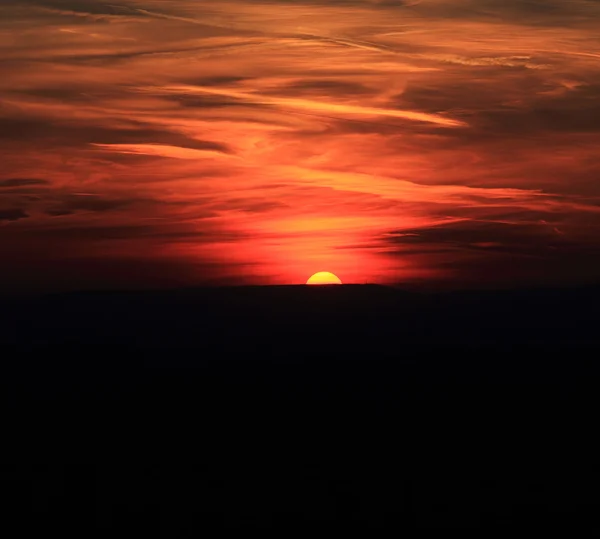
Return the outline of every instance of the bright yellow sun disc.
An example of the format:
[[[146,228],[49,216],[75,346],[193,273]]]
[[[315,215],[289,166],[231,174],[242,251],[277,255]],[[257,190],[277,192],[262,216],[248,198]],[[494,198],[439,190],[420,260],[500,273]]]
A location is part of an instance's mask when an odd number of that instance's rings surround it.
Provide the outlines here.
[[[318,272],[313,275],[307,280],[306,285],[339,285],[343,283],[337,276],[332,273],[328,272]]]

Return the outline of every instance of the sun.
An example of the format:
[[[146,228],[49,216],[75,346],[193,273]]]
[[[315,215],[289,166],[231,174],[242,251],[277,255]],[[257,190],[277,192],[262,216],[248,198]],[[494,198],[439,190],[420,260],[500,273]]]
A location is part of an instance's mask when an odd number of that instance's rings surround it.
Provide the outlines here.
[[[318,272],[313,275],[307,280],[306,285],[341,285],[342,281],[338,277],[332,273],[328,272]]]

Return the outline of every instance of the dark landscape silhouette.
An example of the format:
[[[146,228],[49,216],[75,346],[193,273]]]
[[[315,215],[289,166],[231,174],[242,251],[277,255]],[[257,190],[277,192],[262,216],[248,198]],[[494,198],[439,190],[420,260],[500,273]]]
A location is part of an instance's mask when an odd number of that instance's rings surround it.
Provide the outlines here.
[[[10,493],[7,515],[25,532],[61,530],[66,534],[93,536],[191,537],[219,529],[343,530],[359,528],[407,531],[469,529],[491,532],[597,529],[597,479],[598,339],[597,330],[598,288],[543,289],[497,292],[418,293],[381,286],[342,286],[327,287],[243,287],[136,292],[60,294],[1,302],[5,444],[4,476]]]

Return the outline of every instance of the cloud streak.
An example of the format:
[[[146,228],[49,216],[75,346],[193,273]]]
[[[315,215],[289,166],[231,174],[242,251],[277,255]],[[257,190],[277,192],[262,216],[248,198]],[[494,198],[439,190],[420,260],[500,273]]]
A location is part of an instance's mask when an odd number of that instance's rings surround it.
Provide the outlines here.
[[[216,95],[261,105],[267,105],[284,109],[288,108],[320,114],[325,114],[329,116],[341,115],[406,119],[413,121],[423,122],[450,127],[464,126],[465,124],[459,120],[444,117],[439,115],[407,110],[390,109],[348,104],[326,102],[284,97],[267,97],[239,91],[206,87],[180,86],[176,87],[165,87],[164,91],[184,94],[191,94],[196,93]]]

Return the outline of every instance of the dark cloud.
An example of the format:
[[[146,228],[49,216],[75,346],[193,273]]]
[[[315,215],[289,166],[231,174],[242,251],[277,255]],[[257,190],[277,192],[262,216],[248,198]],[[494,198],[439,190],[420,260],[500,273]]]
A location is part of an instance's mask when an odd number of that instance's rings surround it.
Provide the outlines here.
[[[126,7],[108,3],[99,2],[95,0],[20,0],[19,4],[41,7],[58,11],[64,14],[103,16],[116,16],[126,14],[130,15],[136,13]]]
[[[190,95],[180,94],[178,95],[166,96],[166,99],[182,107],[194,109],[227,109],[231,108],[244,109],[266,109],[266,105],[255,103],[250,103],[217,95]]]
[[[0,188],[13,188],[35,186],[47,185],[50,183],[47,181],[42,179],[30,178],[10,178],[6,179],[0,179]]]
[[[593,132],[600,132],[600,125],[597,119],[600,115],[600,93],[596,102],[579,102],[575,96],[567,102],[554,101],[534,103],[526,109],[513,109],[509,108],[486,111],[479,114],[479,126],[482,131],[491,132],[497,136],[509,134],[522,135],[527,133],[532,134],[543,132],[565,132],[570,133]]]
[[[534,258],[553,260],[573,255],[582,256],[587,253],[594,256],[600,255],[600,246],[585,234],[580,227],[575,227],[570,224],[565,227],[544,221],[527,223],[517,221],[513,223],[466,220],[430,227],[425,227],[392,232],[384,237],[384,242],[398,247],[398,256],[438,252],[478,252],[484,257],[494,253],[500,256]]]
[[[485,244],[507,248],[511,247],[518,250],[531,247],[543,245],[545,248],[559,242],[559,238],[556,232],[546,224],[510,224],[499,222],[491,222],[467,220],[430,227],[424,227],[393,232],[388,235],[386,241],[396,244],[408,245],[419,244],[429,244],[433,245],[448,244],[455,246],[467,248]]]
[[[176,133],[148,128],[141,127],[137,128],[114,130],[110,129],[96,130],[90,138],[93,138],[92,143],[120,144],[162,144],[198,150],[209,150],[219,152],[226,154],[231,153],[231,149],[225,144],[208,140],[197,139]]]
[[[0,209],[0,222],[5,221],[10,221],[12,222],[27,218],[30,216],[22,209]]]
[[[84,86],[79,88],[76,86],[74,87],[43,87],[22,89],[15,93],[20,95],[36,97],[46,99],[50,101],[54,101],[76,103],[92,103],[109,96],[92,88]]]
[[[200,232],[178,231],[169,231],[153,225],[102,225],[98,226],[86,225],[74,225],[61,228],[57,228],[41,230],[36,232],[36,236],[61,240],[66,242],[81,241],[122,240],[141,239],[139,238],[152,239],[168,239],[181,238],[185,237],[198,239],[204,235]]]
[[[288,208],[289,206],[282,202],[265,200],[254,197],[250,197],[246,198],[236,198],[226,199],[209,205],[210,209],[217,211],[222,210],[235,210],[250,213],[264,213],[280,209]]]
[[[600,131],[600,124],[596,119],[600,113],[600,83],[583,83],[567,89],[559,79],[550,83],[540,72],[524,70],[510,76],[502,75],[503,66],[476,68],[470,67],[457,71],[456,76],[441,88],[437,84],[428,86],[416,84],[409,85],[404,93],[394,101],[396,106],[409,106],[433,113],[457,110],[462,111],[460,115],[469,123],[469,129],[453,130],[447,135],[465,138],[475,137],[498,138],[512,134],[521,136],[557,132],[568,132],[575,133]],[[491,78],[502,79],[502,90],[488,83]]]
[[[526,26],[555,26],[562,27],[576,24],[589,18],[591,14],[600,14],[600,7],[595,0],[457,0],[453,1],[435,2],[431,7],[428,2],[418,3],[415,8],[420,12],[445,18],[490,20],[506,22]]]
[[[329,96],[358,95],[356,96],[373,94],[375,90],[357,82],[338,80],[316,79],[305,79],[291,82],[273,91],[273,93],[284,92],[294,95],[327,95]]]
[[[50,215],[59,216],[71,214],[77,211],[102,212],[110,212],[115,210],[119,210],[127,208],[137,203],[150,201],[135,199],[112,199],[100,196],[92,195],[68,195],[61,197],[56,207],[51,208],[46,212]]]
[[[59,227],[45,227],[28,231],[22,235],[30,242],[45,241],[60,242],[64,244],[77,244],[81,242],[112,241],[143,241],[155,244],[165,242],[171,243],[184,242],[200,243],[204,242],[235,243],[247,237],[244,233],[210,229],[200,230],[184,223],[164,225],[150,224],[97,225],[72,223]]]
[[[182,82],[188,84],[202,86],[213,86],[217,87],[223,85],[227,85],[239,83],[244,82],[250,80],[248,77],[244,77],[231,75],[231,76],[198,77],[185,78]]]
[[[155,127],[133,122],[122,128],[115,128],[97,125],[91,122],[61,121],[53,118],[33,117],[25,118],[5,117],[0,119],[0,140],[29,142],[34,141],[38,144],[46,142],[50,147],[60,143],[63,147],[87,146],[91,144],[161,144],[199,150],[208,150],[226,153],[231,153],[230,148],[225,144],[208,140],[195,139],[172,131],[155,129]]]
[[[428,266],[433,264],[439,273],[438,279],[459,288],[496,286],[533,285],[558,285],[576,282],[596,282],[600,269],[600,247],[593,237],[588,237],[580,230],[567,227],[564,233],[561,228],[546,223],[530,224],[467,221],[436,226],[393,232],[382,238],[387,252],[404,261],[414,259]],[[381,243],[373,243],[370,248],[381,249]],[[430,281],[435,284],[435,278]]]
[[[54,217],[58,217],[70,215],[74,214],[75,212],[74,210],[64,209],[50,209],[45,211],[45,213],[50,216]]]

